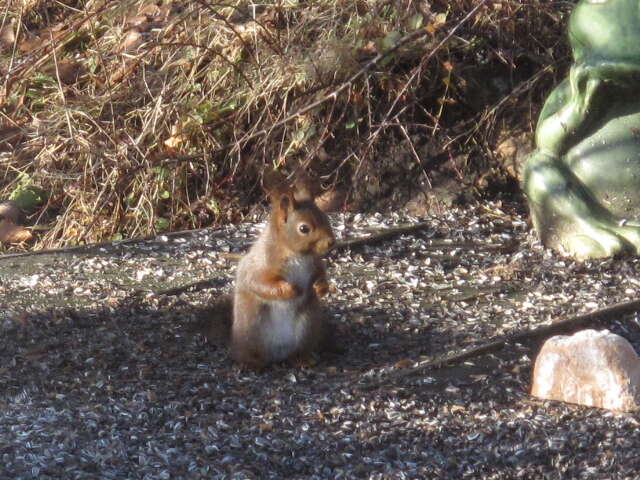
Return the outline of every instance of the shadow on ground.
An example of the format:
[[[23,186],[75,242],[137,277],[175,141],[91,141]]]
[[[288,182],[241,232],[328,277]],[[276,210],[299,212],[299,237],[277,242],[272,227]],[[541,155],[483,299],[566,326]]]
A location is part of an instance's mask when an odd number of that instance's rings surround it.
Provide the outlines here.
[[[634,475],[640,464],[635,452],[640,443],[637,415],[604,414],[596,410],[535,400],[527,395],[536,342],[512,345],[498,353],[475,358],[445,368],[421,370],[402,376],[413,364],[482,343],[493,337],[633,297],[640,282],[640,264],[635,258],[578,264],[543,251],[529,237],[523,219],[500,210],[489,218],[472,209],[433,220],[433,230],[404,235],[378,245],[346,249],[331,257],[329,273],[336,287],[329,297],[329,311],[341,352],[320,355],[314,364],[298,370],[280,364],[259,373],[234,366],[224,347],[209,341],[198,329],[219,296],[228,293],[236,259],[257,230],[253,224],[218,232],[204,231],[88,250],[0,259],[0,477],[5,478],[440,478],[494,478],[576,476],[587,467],[597,475]],[[343,216],[333,219],[345,237],[362,235],[382,226],[378,219]],[[640,347],[640,326],[631,315],[605,325]],[[434,231],[451,244],[433,246]],[[493,248],[507,241],[516,243],[516,249]],[[397,224],[413,220],[391,217]]]

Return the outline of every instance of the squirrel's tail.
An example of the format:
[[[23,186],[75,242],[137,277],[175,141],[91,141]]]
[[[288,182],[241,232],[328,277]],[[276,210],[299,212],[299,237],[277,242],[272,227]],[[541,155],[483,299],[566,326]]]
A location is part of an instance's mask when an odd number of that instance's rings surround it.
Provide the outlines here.
[[[196,316],[196,320],[192,326],[193,333],[201,333],[213,344],[224,346],[228,346],[231,338],[231,329],[233,317],[233,296],[230,294],[225,294],[217,298],[212,304],[198,312]]]

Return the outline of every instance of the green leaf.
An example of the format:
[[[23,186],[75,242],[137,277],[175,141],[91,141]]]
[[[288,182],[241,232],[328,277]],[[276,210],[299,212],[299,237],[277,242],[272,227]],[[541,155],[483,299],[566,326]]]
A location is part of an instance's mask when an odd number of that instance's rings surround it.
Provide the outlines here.
[[[409,30],[416,30],[422,27],[424,22],[424,18],[422,14],[416,14],[412,16],[407,20]]]
[[[166,231],[170,228],[171,224],[170,220],[166,218],[162,217],[158,217],[155,221],[155,225],[156,231]]]
[[[167,180],[170,176],[170,171],[168,168],[161,166],[156,166],[152,168],[154,169],[153,170],[156,175],[156,180],[160,182]]]
[[[447,22],[447,13],[438,13],[433,17],[434,19],[434,23],[441,25]]]
[[[221,212],[220,206],[218,202],[215,198],[212,198],[207,201],[207,206],[215,215],[219,215]]]
[[[215,105],[210,102],[205,102],[198,105],[193,113],[193,116],[199,124],[204,125],[212,122],[218,119],[225,114],[236,110],[238,106],[238,100],[234,100],[222,106]]]
[[[47,196],[45,191],[38,187],[31,185],[20,185],[11,193],[9,198],[15,202],[23,211],[28,212],[32,211],[45,202]]]
[[[87,68],[89,72],[93,74],[97,71],[99,65],[99,61],[98,59],[94,57],[90,57],[87,62]]]
[[[228,112],[233,111],[237,108],[238,104],[238,100],[233,100],[226,105],[222,107],[219,109],[219,113],[224,113]]]
[[[384,50],[390,49],[391,48],[395,46],[400,39],[401,38],[401,34],[400,33],[396,31],[392,31],[387,34],[382,40],[382,46]]]
[[[45,73],[39,72],[35,72],[31,79],[33,83],[31,84],[35,87],[41,86],[42,87],[57,88],[57,82],[55,78],[51,75]]]
[[[202,125],[209,123],[216,119],[217,115],[215,111],[211,102],[206,102],[197,106],[193,115],[199,124]]]

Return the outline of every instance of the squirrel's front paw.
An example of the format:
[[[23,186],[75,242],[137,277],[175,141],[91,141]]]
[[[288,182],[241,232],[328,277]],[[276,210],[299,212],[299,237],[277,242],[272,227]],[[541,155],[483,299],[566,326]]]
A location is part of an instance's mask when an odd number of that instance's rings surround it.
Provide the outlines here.
[[[292,299],[300,295],[301,293],[300,289],[297,286],[286,281],[282,281],[278,283],[277,289],[278,291],[278,296],[282,299]]]

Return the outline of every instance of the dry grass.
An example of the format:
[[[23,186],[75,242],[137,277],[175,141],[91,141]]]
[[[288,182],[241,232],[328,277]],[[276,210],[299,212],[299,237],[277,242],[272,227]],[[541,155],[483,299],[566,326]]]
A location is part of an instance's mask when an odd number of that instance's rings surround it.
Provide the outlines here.
[[[344,188],[347,207],[364,208],[381,199],[392,199],[408,177],[420,188],[429,188],[435,168],[445,168],[473,188],[479,179],[504,176],[492,152],[505,131],[530,131],[542,100],[569,61],[562,32],[571,2],[493,0],[469,16],[477,1],[351,0],[286,0],[218,3],[208,0],[141,1],[85,0],[58,2],[15,0],[0,8],[0,198],[17,198],[31,206],[30,220],[37,228],[37,248],[149,235],[162,231],[200,227],[238,220],[260,196],[259,179],[266,167],[275,166],[291,171],[302,165],[315,171],[329,184]],[[366,63],[418,28],[423,32],[379,61]]]

